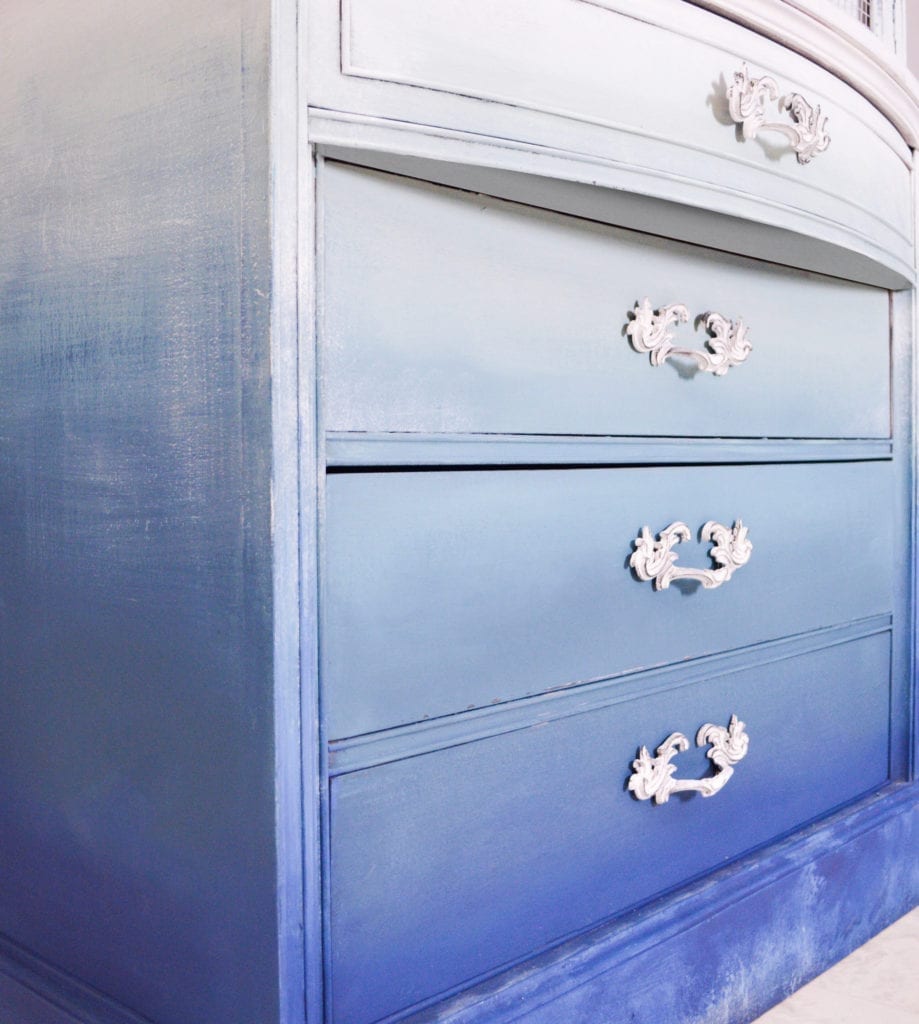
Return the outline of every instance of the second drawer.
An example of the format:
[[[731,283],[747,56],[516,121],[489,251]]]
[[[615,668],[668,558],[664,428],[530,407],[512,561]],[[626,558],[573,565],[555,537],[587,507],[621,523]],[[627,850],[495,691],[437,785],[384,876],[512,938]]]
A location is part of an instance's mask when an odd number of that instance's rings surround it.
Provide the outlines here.
[[[323,698],[329,739],[347,737],[745,645],[890,611],[895,550],[890,462],[832,464],[358,473],[332,474],[328,480],[323,601]],[[688,524],[693,537],[673,547],[679,566],[712,569],[711,542],[700,543],[699,530],[710,519],[730,527],[742,519],[754,548],[748,562],[717,590],[678,582],[663,591],[637,579],[629,561],[643,526],[654,536],[678,520]]]
[[[889,433],[889,306],[887,292],[511,203],[356,168],[327,163],[323,172],[324,277],[322,375],[324,426],[330,431],[511,433],[745,437],[887,437]],[[682,355],[654,365],[666,334],[673,346],[700,352],[726,371],[720,376]],[[730,357],[714,352],[720,342],[696,319],[715,312],[735,326],[715,325]],[[647,320],[643,340],[636,335],[636,308],[645,298],[664,321]]]

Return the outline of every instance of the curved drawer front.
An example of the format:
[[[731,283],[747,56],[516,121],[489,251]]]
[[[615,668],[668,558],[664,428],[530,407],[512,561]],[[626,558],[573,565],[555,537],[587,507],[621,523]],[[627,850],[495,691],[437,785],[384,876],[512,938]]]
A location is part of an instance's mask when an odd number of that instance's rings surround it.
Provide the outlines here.
[[[334,778],[331,793],[331,946],[334,1020],[343,1024],[366,1024],[509,964],[705,872],[883,783],[887,776],[889,709],[889,633],[879,633],[836,646],[601,708]],[[676,728],[691,736],[704,723],[726,724],[735,712],[745,721],[750,746],[727,785],[709,800],[696,793],[674,796],[662,806],[636,800],[625,788],[639,745],[658,746]],[[706,776],[705,750],[694,747],[677,757],[679,777]]]
[[[322,372],[325,427],[334,431],[391,431],[755,437],[885,437],[889,435],[889,300],[885,291],[771,265],[364,169],[327,164],[322,187],[325,243]],[[636,335],[637,305],[647,297],[651,311],[683,306]],[[676,347],[700,352],[699,359],[650,349],[656,332]],[[724,324],[696,322],[711,312],[725,318]]]
[[[332,474],[328,479],[322,664],[327,736],[339,738],[507,701],[527,695],[889,612],[892,606],[893,534],[890,462],[796,465]],[[679,566],[712,568],[712,542],[699,542],[700,529],[711,519],[731,527],[738,518],[749,531],[753,554],[725,585],[709,590],[690,580],[658,591],[628,566],[643,525],[654,535],[678,520],[688,524],[693,537],[675,546]]]
[[[363,109],[388,118],[432,124],[595,156],[625,167],[641,167],[649,190],[686,179],[708,183],[714,205],[720,196],[762,197],[771,205],[809,215],[814,225],[833,222],[879,245],[908,252],[911,221],[906,147],[887,121],[863,98],[828,72],[800,56],[736,24],[675,0],[504,0],[499,8],[486,0],[344,0],[340,68],[316,82],[314,103],[335,109]],[[772,130],[744,140],[732,120],[727,90],[746,62],[751,78],[774,78],[778,95],[764,104],[766,122],[793,125],[792,112],[781,109],[777,98],[797,94],[826,120],[830,146],[802,166],[790,140]]]

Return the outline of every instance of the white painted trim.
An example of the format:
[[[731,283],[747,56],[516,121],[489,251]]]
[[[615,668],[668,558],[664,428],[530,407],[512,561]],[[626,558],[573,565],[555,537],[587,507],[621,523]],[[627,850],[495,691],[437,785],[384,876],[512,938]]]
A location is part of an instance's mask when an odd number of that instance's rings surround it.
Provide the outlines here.
[[[279,1024],[302,1024],[305,997],[304,956],[303,816],[300,661],[299,496],[297,448],[298,297],[297,293],[298,235],[298,161],[297,0],[271,0],[270,144],[271,148],[271,279],[270,340],[272,440],[271,508],[273,603],[274,711]]]
[[[811,6],[813,0],[689,0],[697,6],[705,8],[752,29],[808,57],[846,82],[872,102],[898,129],[912,148],[919,146],[919,83],[902,60],[894,56],[869,32],[829,5],[818,10]]]
[[[303,1024],[319,1024],[326,1019],[326,960],[324,954],[324,927],[329,898],[328,881],[323,869],[324,835],[322,817],[325,811],[325,745],[321,729],[319,703],[319,518],[321,514],[321,464],[317,402],[316,324],[317,320],[317,262],[320,249],[316,218],[316,151],[308,136],[308,107],[311,84],[309,52],[316,25],[315,6],[302,0],[292,0],[300,13],[295,27],[298,53],[297,84],[298,209],[297,214],[297,401],[296,458],[299,468],[299,545],[300,683],[301,705],[300,728],[303,805],[303,927],[304,979]]]

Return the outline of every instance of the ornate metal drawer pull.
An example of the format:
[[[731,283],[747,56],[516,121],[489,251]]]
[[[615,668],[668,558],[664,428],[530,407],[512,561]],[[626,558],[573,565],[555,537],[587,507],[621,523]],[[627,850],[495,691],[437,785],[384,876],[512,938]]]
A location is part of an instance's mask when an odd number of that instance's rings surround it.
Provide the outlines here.
[[[696,738],[696,746],[711,745],[706,755],[715,766],[716,772],[713,776],[701,779],[680,780],[675,778],[676,766],[670,763],[677,754],[688,749],[690,741],[680,732],[673,733],[656,749],[656,756],[652,758],[645,746],[640,747],[637,759],[632,762],[633,771],[628,781],[628,788],[638,800],[653,799],[656,804],[666,803],[672,793],[686,791],[700,791],[703,797],[709,797],[719,792],[733,775],[735,765],[747,755],[749,738],[745,731],[745,724],[732,714],[728,728],[707,723],[699,729]]]
[[[741,319],[732,322],[717,312],[704,313],[696,320],[703,322],[712,337],[706,340],[707,350],[682,348],[672,345],[673,332],[668,328],[689,321],[689,311],[684,304],[665,305],[656,310],[652,306],[646,296],[629,315],[633,318],[625,329],[636,352],[649,352],[652,365],[660,366],[673,355],[694,359],[701,370],[722,376],[732,367],[742,364],[753,349],[747,337],[747,328]]]
[[[733,83],[726,89],[731,119],[742,126],[744,140],[754,140],[760,131],[773,131],[781,133],[791,143],[800,164],[808,164],[815,155],[827,150],[831,140],[826,130],[827,116],[822,114],[820,106],[812,106],[797,92],[780,97],[777,84],[770,76],[750,79],[748,67],[744,62],[741,70],[734,72]],[[765,104],[767,99],[778,102],[779,111],[790,111],[793,124],[766,121]]]
[[[715,546],[708,553],[719,568],[713,569],[682,568],[676,565],[678,556],[672,549],[676,543],[691,539],[691,532],[684,522],[676,522],[661,531],[655,541],[648,526],[643,526],[640,534],[634,542],[635,549],[628,563],[641,581],[653,580],[655,590],[667,589],[673,580],[682,579],[698,580],[705,589],[716,588],[729,580],[736,569],[748,563],[752,552],[752,544],[747,537],[747,530],[739,519],[732,528],[711,521],[705,522],[700,534],[701,541],[713,541]]]

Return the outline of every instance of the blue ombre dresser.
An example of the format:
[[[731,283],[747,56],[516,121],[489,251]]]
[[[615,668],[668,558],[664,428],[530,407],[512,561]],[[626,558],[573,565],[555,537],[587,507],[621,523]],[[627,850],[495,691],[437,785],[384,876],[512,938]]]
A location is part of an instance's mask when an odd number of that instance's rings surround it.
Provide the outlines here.
[[[155,19],[112,15],[105,88],[80,113],[81,128],[136,147],[129,184],[106,204],[107,176],[76,177],[98,219],[76,224],[67,191],[17,206],[26,270],[7,258],[6,338],[26,338],[25,358],[5,343],[5,375],[21,395],[0,416],[5,463],[4,654],[14,713],[7,718],[0,848],[0,998],[33,1024],[745,1024],[919,902],[914,661],[914,403],[916,83],[905,68],[901,5],[875,2],[851,12],[826,0],[244,0],[228,5],[192,0]],[[54,293],[54,332],[39,314],[58,230],[87,254],[71,288],[105,288],[118,300]],[[24,12],[14,19],[23,41],[58,28]],[[41,707],[68,694],[73,709],[49,729]],[[55,98],[20,80],[20,112]],[[36,209],[45,213],[44,240],[23,241]],[[162,156],[154,139],[172,126],[182,139]],[[59,736],[70,727],[82,737],[65,758]],[[73,144],[62,124],[52,153]]]
[[[352,0],[310,8],[309,135],[315,158],[316,339],[318,699],[318,760],[327,1020],[340,1024],[391,1022],[746,1022],[916,901],[917,855],[910,786],[910,347],[913,258],[911,157],[902,122],[829,54],[855,53],[903,86],[904,72],[862,25],[777,4],[575,2],[435,4]]]

